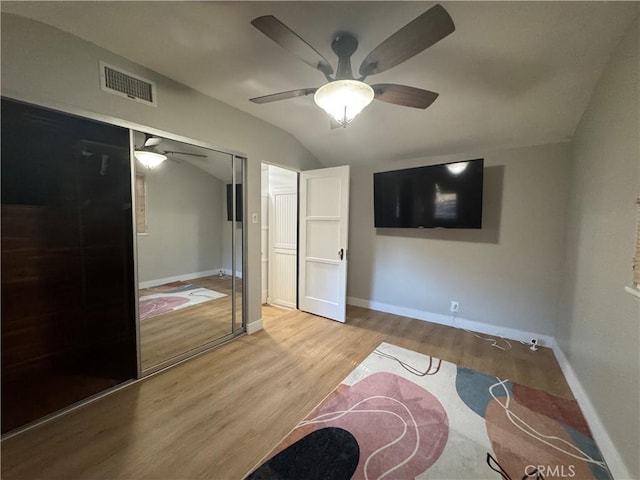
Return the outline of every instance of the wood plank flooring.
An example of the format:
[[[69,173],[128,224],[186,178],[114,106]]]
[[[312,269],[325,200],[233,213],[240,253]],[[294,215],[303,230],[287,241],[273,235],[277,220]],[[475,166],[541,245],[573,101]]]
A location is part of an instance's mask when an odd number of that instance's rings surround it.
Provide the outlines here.
[[[348,307],[346,325],[293,310],[280,315],[265,315],[263,331],[250,336],[244,336],[187,362],[144,380],[41,426],[4,441],[2,445],[2,478],[6,480],[60,479],[241,479],[316,405],[359,363],[382,341],[388,342],[570,398],[571,393],[552,352],[544,347],[535,353],[517,342],[509,352],[500,351],[465,331],[356,307]]]
[[[228,276],[209,276],[187,281],[192,284],[225,294],[227,296],[145,319],[140,321],[141,355],[142,370],[147,369],[186,352],[222,337],[232,332],[232,312],[231,305],[232,279]]]

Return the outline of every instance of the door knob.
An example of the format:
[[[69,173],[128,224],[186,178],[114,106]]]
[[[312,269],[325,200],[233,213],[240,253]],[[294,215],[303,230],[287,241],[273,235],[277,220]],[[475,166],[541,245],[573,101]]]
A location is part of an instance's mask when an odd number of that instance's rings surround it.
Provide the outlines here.
[[[343,260],[344,253],[344,249],[340,249],[339,253],[338,251],[338,255],[341,261],[342,260]]]

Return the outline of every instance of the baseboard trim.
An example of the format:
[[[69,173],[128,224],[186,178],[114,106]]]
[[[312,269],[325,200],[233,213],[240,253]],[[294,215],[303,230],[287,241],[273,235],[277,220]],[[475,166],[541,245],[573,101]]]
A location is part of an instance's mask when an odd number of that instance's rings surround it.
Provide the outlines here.
[[[457,317],[453,326],[452,317],[445,315],[352,297],[347,297],[347,304],[384,312],[404,316],[434,323],[466,329],[479,333],[527,342],[534,337],[538,338],[540,345],[552,348],[561,369],[588,422],[594,438],[614,478],[622,480],[632,478],[626,466],[606,430],[596,410],[566,357],[553,337],[546,335],[469,320]]]
[[[216,269],[204,271],[188,273],[179,275],[139,282],[139,288],[144,289],[166,284],[167,283],[178,281],[185,281],[207,276],[216,275],[220,273],[221,269],[220,268]]]
[[[553,337],[538,333],[489,324],[466,319],[460,317],[456,317],[454,326],[453,317],[436,313],[414,309],[368,300],[352,297],[347,297],[347,304],[399,315],[439,324],[468,330],[479,333],[528,343],[533,338],[537,338],[540,346],[546,346],[551,347],[553,344]]]
[[[291,309],[295,309],[296,307],[295,303],[277,301],[273,301],[272,299],[267,303],[270,305],[280,308],[291,310]]]
[[[246,333],[250,335],[256,333],[261,330],[263,329],[263,322],[262,318],[252,322],[247,323],[246,328]]]
[[[590,399],[572,367],[569,361],[560,347],[554,339],[552,346],[553,351],[560,367],[570,387],[573,394],[581,408],[594,438],[608,466],[613,478],[621,480],[633,478],[630,473],[614,444]]]
[[[223,268],[222,269],[218,269],[225,275],[228,276],[232,276],[232,271],[231,269]],[[241,271],[237,271],[236,273],[236,277],[238,278],[242,278],[242,273]]]

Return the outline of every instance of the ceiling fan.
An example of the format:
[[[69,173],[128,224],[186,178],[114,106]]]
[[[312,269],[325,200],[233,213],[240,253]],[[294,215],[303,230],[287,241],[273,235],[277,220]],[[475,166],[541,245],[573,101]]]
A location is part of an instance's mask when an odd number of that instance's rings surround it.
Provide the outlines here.
[[[358,47],[358,40],[350,33],[339,33],[332,42],[331,47],[338,58],[336,73],[326,59],[298,35],[275,17],[270,15],[258,17],[250,23],[272,40],[306,63],[323,73],[328,82],[319,88],[306,88],[288,91],[253,98],[249,101],[260,104],[314,94],[314,101],[322,108],[341,126],[346,126],[374,99],[393,104],[415,108],[425,109],[435,101],[439,94],[430,91],[404,85],[384,83],[371,85],[364,82],[367,77],[384,72],[418,54],[444,38],[455,30],[454,23],[444,7],[437,4],[390,36],[369,53],[359,67],[360,78],[354,78],[351,67],[351,57]]]
[[[142,147],[138,148],[136,147],[134,151],[135,157],[147,168],[154,168],[164,161],[169,158],[168,155],[177,154],[205,158],[207,158],[207,155],[201,154],[164,150],[159,149],[158,146],[163,140],[163,138],[154,136],[149,134],[145,134],[145,140]],[[181,163],[175,159],[171,158],[172,162]]]

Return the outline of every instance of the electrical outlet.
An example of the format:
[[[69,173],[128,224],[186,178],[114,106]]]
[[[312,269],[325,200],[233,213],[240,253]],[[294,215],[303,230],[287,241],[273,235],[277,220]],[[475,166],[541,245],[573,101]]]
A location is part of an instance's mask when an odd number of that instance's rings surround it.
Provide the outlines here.
[[[457,301],[451,301],[450,308],[450,312],[453,313],[457,313],[459,310],[459,302]]]

